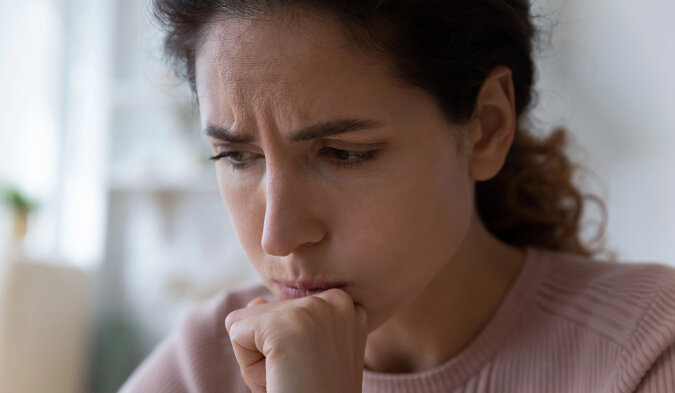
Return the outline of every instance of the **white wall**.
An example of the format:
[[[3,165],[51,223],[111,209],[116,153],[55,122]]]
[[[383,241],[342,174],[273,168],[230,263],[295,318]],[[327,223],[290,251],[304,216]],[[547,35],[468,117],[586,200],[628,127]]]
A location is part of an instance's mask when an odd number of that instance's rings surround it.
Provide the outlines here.
[[[537,19],[545,29],[538,61],[541,73],[538,85],[540,100],[533,113],[546,126],[565,124],[574,135],[578,149],[572,152],[579,162],[591,168],[595,175],[584,179],[588,188],[606,199],[609,219],[607,234],[609,248],[617,251],[619,260],[634,261],[655,261],[675,265],[675,205],[675,74],[675,25],[671,23],[675,12],[675,2],[656,0],[640,2],[625,0],[549,0],[534,2],[536,12],[544,16]]]

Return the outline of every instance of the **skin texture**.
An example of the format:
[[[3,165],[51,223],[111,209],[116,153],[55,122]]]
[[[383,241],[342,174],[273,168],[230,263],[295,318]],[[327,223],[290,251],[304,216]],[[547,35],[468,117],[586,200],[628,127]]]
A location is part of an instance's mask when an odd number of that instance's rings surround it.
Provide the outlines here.
[[[233,144],[209,137],[215,155],[229,150],[243,153],[216,161],[219,188],[241,244],[264,284],[281,299],[283,294],[273,280],[323,280],[345,282],[347,287],[304,298],[268,303],[260,300],[228,316],[227,326],[248,386],[268,383],[240,360],[247,356],[264,355],[266,348],[293,348],[311,335],[318,344],[324,331],[313,326],[319,309],[355,322],[363,316],[363,331],[358,323],[345,323],[328,346],[313,347],[311,351],[290,351],[275,358],[293,364],[273,375],[276,386],[267,385],[267,392],[317,391],[310,381],[293,379],[292,369],[312,370],[307,374],[352,381],[336,391],[360,391],[362,367],[381,372],[407,372],[425,370],[444,362],[466,346],[491,317],[524,263],[524,252],[501,242],[483,228],[474,207],[474,182],[492,178],[501,168],[514,136],[516,120],[511,72],[505,67],[496,66],[481,89],[473,119],[461,129],[446,120],[431,95],[395,80],[388,64],[351,46],[334,20],[318,13],[295,10],[262,18],[218,20],[207,27],[196,58],[197,89],[202,126],[232,127],[239,134],[254,137],[254,142]],[[304,126],[338,119],[359,119],[377,122],[381,127],[293,143],[288,138]],[[359,161],[353,157],[344,158],[328,148],[355,151],[377,150],[374,159],[353,167],[341,167],[339,163]],[[320,359],[349,363],[355,357],[364,361],[342,368],[318,366]],[[266,357],[268,380],[275,361]],[[233,169],[231,162],[247,162],[242,169]],[[352,299],[352,307],[345,307],[343,294]],[[364,347],[360,336],[368,334]]]
[[[364,309],[355,304],[347,292],[337,289],[330,289],[319,294],[298,299],[268,304],[266,300],[261,298],[254,299],[247,308],[230,313],[226,319],[226,325],[244,380],[254,393],[333,392],[360,392],[361,388],[367,317]]]

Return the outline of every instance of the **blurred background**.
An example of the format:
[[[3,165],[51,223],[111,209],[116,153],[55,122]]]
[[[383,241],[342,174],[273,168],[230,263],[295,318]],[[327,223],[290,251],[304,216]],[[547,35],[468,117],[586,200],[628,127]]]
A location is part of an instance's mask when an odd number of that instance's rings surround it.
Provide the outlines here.
[[[222,290],[229,290],[259,282],[242,251],[217,190],[215,174],[205,139],[200,136],[196,112],[186,86],[177,81],[161,59],[161,33],[153,23],[147,0],[0,0],[0,188],[4,194],[0,208],[0,393],[65,392],[114,393],[144,357],[195,306]],[[621,261],[675,264],[675,80],[675,24],[675,2],[663,0],[637,2],[628,0],[543,0],[533,2],[536,21],[542,30],[537,53],[539,98],[530,118],[538,134],[545,135],[553,126],[565,125],[573,135],[569,152],[576,161],[592,170],[578,174],[577,184],[605,200],[609,212],[605,245]],[[590,209],[583,215],[591,238],[599,222],[599,210]]]

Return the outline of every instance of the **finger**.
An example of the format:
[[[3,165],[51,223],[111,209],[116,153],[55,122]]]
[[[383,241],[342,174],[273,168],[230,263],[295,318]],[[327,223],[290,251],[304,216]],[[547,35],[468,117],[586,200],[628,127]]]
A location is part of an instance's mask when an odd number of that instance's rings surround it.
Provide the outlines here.
[[[355,322],[355,328],[358,333],[357,335],[359,338],[359,348],[365,348],[367,337],[369,333],[368,326],[368,319],[367,312],[364,307],[359,304],[354,304]]]
[[[364,330],[368,329],[367,328],[368,319],[367,312],[364,307],[359,304],[354,303],[354,307],[355,317],[356,326]]]
[[[258,343],[256,339],[256,327],[246,321],[236,322],[231,325],[229,334],[235,357],[241,369],[246,372],[250,369],[256,369],[261,366],[255,366],[258,362],[262,361],[264,366],[265,357],[263,353],[262,342]]]
[[[225,321],[225,325],[228,333],[232,324],[237,321],[259,313],[260,310],[249,310],[250,307],[257,305],[268,304],[272,304],[266,299],[262,297],[257,297],[247,303],[245,307],[231,311],[226,317]]]
[[[260,361],[250,366],[246,370],[242,369],[241,372],[242,377],[247,385],[251,390],[252,393],[262,393],[266,392],[266,374],[265,359],[261,359]]]
[[[247,308],[255,305],[268,303],[267,299],[266,299],[262,297],[256,297],[256,298],[248,302],[246,306]]]
[[[253,392],[258,391],[264,392],[265,382],[265,356],[263,352],[264,339],[258,334],[257,334],[262,323],[258,310],[252,308],[250,309],[241,309],[233,311],[226,317],[225,323],[235,356],[243,375],[246,375],[247,384]],[[264,390],[260,390],[261,385]]]
[[[247,374],[242,371],[241,376],[242,374],[242,378],[251,391],[251,393],[265,393],[267,392],[266,385],[260,385],[255,381],[250,378]]]
[[[348,310],[353,308],[354,302],[351,296],[345,291],[341,289],[337,288],[332,288],[312,296],[317,297],[331,304],[336,306],[340,309],[344,310]]]
[[[316,295],[315,296],[334,306],[344,314],[342,315],[349,315],[353,316],[354,325],[360,335],[367,335],[367,313],[364,307],[358,303],[357,304],[348,292],[337,288],[333,288]]]
[[[265,310],[258,310],[250,308],[255,305],[270,304],[266,299],[261,297],[257,297],[249,302],[246,307],[234,310],[229,313],[226,317],[224,322],[226,329],[229,335],[232,325],[236,322],[248,318],[259,313]]]

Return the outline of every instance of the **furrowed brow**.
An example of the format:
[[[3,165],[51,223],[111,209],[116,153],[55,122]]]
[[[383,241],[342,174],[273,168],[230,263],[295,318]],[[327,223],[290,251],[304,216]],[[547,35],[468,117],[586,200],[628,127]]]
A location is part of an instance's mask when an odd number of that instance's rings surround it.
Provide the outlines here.
[[[362,130],[372,129],[381,127],[381,124],[373,120],[349,119],[341,119],[332,121],[322,122],[306,127],[298,131],[289,138],[291,142],[305,141],[325,137],[346,133]],[[206,127],[206,135],[222,141],[236,143],[251,143],[256,139],[249,135],[245,135],[225,127],[211,125]]]

